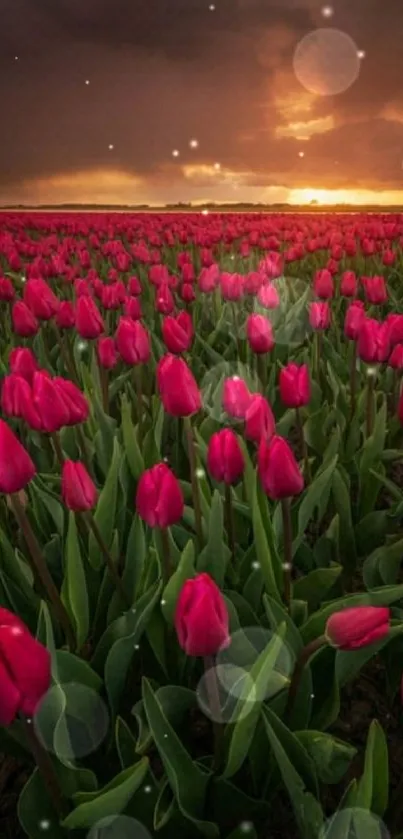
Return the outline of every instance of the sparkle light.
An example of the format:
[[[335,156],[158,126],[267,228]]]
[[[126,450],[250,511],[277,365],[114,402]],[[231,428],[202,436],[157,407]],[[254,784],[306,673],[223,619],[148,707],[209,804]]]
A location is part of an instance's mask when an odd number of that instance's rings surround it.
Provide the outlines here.
[[[202,215],[208,215],[208,211],[209,212],[207,209],[203,209],[202,211]]]
[[[14,60],[17,61],[19,60],[19,57],[17,56],[16,55]]]
[[[209,10],[212,11],[214,11],[216,7],[215,6],[214,4],[210,4],[209,6]]]
[[[298,155],[299,155],[300,158],[303,158],[305,156],[305,152],[303,151],[299,151]]]
[[[189,144],[190,148],[194,149],[198,148],[199,143],[197,139],[191,139]]]
[[[109,144],[108,148],[109,150],[113,150],[114,149],[114,145],[113,144]]]
[[[222,165],[218,162],[217,161],[214,165],[214,169],[218,171],[219,169],[220,171],[221,166]]]
[[[90,83],[91,82],[87,79],[85,82],[86,85],[88,86]]]
[[[357,56],[360,60],[361,59],[365,58],[366,54],[364,50],[361,50],[357,51]]]
[[[179,150],[175,149],[172,152],[172,156],[176,158],[179,157]]]
[[[324,6],[322,9],[322,13],[323,17],[329,18],[333,16],[334,12],[333,8],[330,6]]]

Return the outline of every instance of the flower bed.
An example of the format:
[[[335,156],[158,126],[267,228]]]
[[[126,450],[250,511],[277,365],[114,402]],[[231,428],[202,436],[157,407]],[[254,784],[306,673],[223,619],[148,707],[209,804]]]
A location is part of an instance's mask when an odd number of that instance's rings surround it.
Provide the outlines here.
[[[277,839],[385,839],[402,831],[400,707],[403,620],[402,533],[403,314],[402,310],[403,220],[400,216],[148,215],[9,214],[1,217],[0,336],[2,374],[0,434],[0,750],[4,756],[0,792],[2,835],[17,836],[16,797],[21,835],[104,839],[194,839]]]

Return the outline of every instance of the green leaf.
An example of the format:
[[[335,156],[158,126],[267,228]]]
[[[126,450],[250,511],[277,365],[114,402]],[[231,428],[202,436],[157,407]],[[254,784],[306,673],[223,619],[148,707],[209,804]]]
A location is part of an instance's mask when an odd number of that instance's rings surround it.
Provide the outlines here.
[[[115,725],[115,735],[116,747],[121,765],[122,769],[126,769],[133,765],[136,759],[136,740],[128,725],[121,717],[117,717]]]
[[[62,823],[64,827],[70,830],[81,828],[90,828],[99,821],[110,816],[115,816],[123,811],[144,780],[149,768],[148,758],[144,757],[130,768],[123,771],[114,777],[112,781],[101,790],[95,793],[78,793],[72,798],[77,805]]]
[[[117,440],[115,437],[112,460],[110,466],[104,486],[100,494],[96,510],[94,514],[94,519],[106,545],[109,548],[111,544],[115,527],[116,512],[118,492],[119,472],[121,460],[121,451]],[[92,566],[97,569],[101,567],[103,560],[103,555],[91,531],[89,539],[89,559]]]
[[[359,781],[355,806],[359,808],[367,809],[381,818],[384,814],[388,805],[389,783],[389,770],[387,742],[382,728],[377,720],[373,720],[370,727],[367,741],[363,774]]]
[[[283,782],[287,790],[302,839],[310,839],[317,836],[323,824],[323,814],[320,804],[312,794],[306,790],[306,786],[290,760],[283,746],[273,728],[266,708],[263,708],[263,716],[269,741],[282,776]]]
[[[130,470],[134,479],[138,480],[145,469],[144,459],[138,443],[137,430],[132,421],[132,409],[125,393],[121,400],[121,406],[122,430],[124,449],[126,455]]]
[[[162,582],[158,582],[138,601],[135,608],[131,610],[108,627],[99,647],[104,647],[108,642],[109,638],[116,638],[108,651],[105,663],[104,674],[105,685],[112,714],[116,715],[120,699],[125,685],[128,669],[135,651],[135,646],[139,641],[146,627],[155,606],[161,594]]]
[[[298,533],[292,545],[294,554],[304,538],[307,526],[317,508],[322,505],[324,496],[330,491],[333,475],[338,461],[338,455],[336,455],[325,469],[316,476],[305,492],[304,496],[299,508],[298,515]]]
[[[349,568],[354,568],[356,560],[356,548],[351,506],[351,495],[341,475],[339,468],[336,468],[332,477],[332,495],[335,509],[340,521],[339,537],[340,549],[343,565]]]
[[[153,819],[153,826],[155,831],[161,830],[171,819],[175,809],[175,798],[169,783],[167,779],[161,787],[155,807]]]
[[[267,593],[275,599],[280,602],[281,598],[277,584],[274,563],[275,559],[270,551],[269,542],[264,526],[259,501],[259,495],[260,489],[257,483],[255,483],[255,491],[253,496],[252,509],[252,523],[256,554],[264,580]]]
[[[353,746],[338,739],[327,733],[311,730],[295,732],[295,735],[305,748],[314,762],[319,779],[322,783],[329,784],[336,784],[341,782],[357,752]]]
[[[364,580],[369,582],[368,572],[371,568],[371,575],[375,569],[385,585],[392,585],[396,583],[403,558],[403,538],[390,544],[378,548],[365,560],[363,568]]]
[[[215,489],[213,497],[208,527],[208,532],[207,543],[197,558],[197,570],[199,573],[204,572],[212,576],[219,587],[223,587],[226,567],[230,554],[230,552],[224,542],[224,520],[222,500],[219,492]]]
[[[181,811],[187,818],[194,819],[205,836],[218,837],[218,830],[216,825],[202,821],[204,812],[207,789],[211,775],[196,764],[190,756],[169,722],[163,711],[161,704],[148,681],[144,678],[142,689],[144,706],[152,735],[162,761],[170,785]]]
[[[332,588],[342,572],[342,567],[338,565],[330,568],[318,569],[311,572],[304,577],[302,577],[293,584],[293,598],[308,602],[309,612],[320,606],[327,592]]]
[[[88,637],[90,619],[89,614],[89,605],[86,579],[79,544],[75,514],[70,511],[69,515],[68,528],[65,551],[65,571],[61,595],[62,600],[74,625],[75,635],[78,649],[81,649]]]
[[[223,778],[230,778],[239,770],[247,756],[254,734],[264,700],[272,696],[288,684],[288,680],[283,677],[278,680],[279,673],[275,669],[276,664],[283,647],[287,627],[282,623],[266,647],[258,657],[251,669],[250,673],[246,673],[243,686],[241,676],[237,690],[238,699],[230,721],[233,727],[230,733],[227,761],[223,774]]]
[[[144,531],[144,526],[140,517],[136,514],[133,519],[128,538],[126,549],[125,563],[122,577],[122,581],[125,591],[127,591],[130,601],[134,602],[139,590],[147,554],[147,549]]]
[[[194,542],[190,539],[181,555],[178,566],[166,586],[163,593],[161,609],[165,619],[169,625],[173,625],[175,610],[178,597],[183,586],[187,579],[192,578],[195,572],[194,562],[195,560]]]

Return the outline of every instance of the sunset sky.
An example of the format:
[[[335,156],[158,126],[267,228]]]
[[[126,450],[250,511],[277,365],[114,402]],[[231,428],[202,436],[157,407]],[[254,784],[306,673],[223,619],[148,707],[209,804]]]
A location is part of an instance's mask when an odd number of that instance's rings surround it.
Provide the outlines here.
[[[322,202],[403,203],[403,0],[336,0],[329,5],[311,0],[59,0],[2,0],[0,36],[0,96],[2,117],[0,135],[0,203],[161,203],[183,201]]]

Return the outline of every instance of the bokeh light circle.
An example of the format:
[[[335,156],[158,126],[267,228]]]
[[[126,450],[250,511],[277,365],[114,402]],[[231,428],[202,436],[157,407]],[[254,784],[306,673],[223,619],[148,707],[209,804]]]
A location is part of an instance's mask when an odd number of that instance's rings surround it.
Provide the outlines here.
[[[227,414],[223,407],[223,401],[224,383],[226,379],[240,379],[244,381],[251,393],[259,392],[261,384],[256,372],[250,366],[239,361],[223,361],[208,370],[202,380],[200,385],[201,389],[203,408],[210,418],[221,425],[233,425],[235,429],[240,426],[243,420],[237,419]]]
[[[319,833],[318,839],[370,839],[390,839],[390,833],[381,819],[374,814],[361,808],[347,808],[338,812],[325,822]]]
[[[44,747],[50,752],[56,754],[61,761],[67,764],[95,752],[106,737],[109,725],[109,713],[105,703],[96,691],[84,684],[73,682],[53,685],[46,694],[38,707],[33,719],[36,735]]]
[[[290,275],[284,275],[271,281],[269,285],[276,293],[279,303],[275,308],[269,308],[271,295],[267,296],[264,286],[254,298],[253,311],[258,314],[262,314],[270,321],[276,345],[291,348],[300,346],[312,333],[312,328],[309,321],[309,305],[312,299],[312,294],[306,280]]]
[[[315,95],[326,96],[336,95],[345,91],[355,82],[359,75],[361,62],[358,56],[359,51],[353,39],[346,33],[334,28],[319,28],[308,33],[298,44],[294,54],[293,63],[295,75],[303,87]]]
[[[115,815],[104,818],[91,827],[90,831],[87,835],[87,839],[151,839],[151,834],[143,824],[136,819],[123,815]]]
[[[287,687],[294,666],[295,658],[288,646],[275,632],[257,626],[239,629],[231,635],[231,642],[228,647],[218,652],[214,665],[202,677],[196,690],[199,705],[204,714],[215,722],[226,723],[245,718],[252,710],[256,703],[269,699]],[[255,666],[259,658],[267,649],[270,643],[277,642],[276,656],[272,668],[260,669],[258,675]]]

